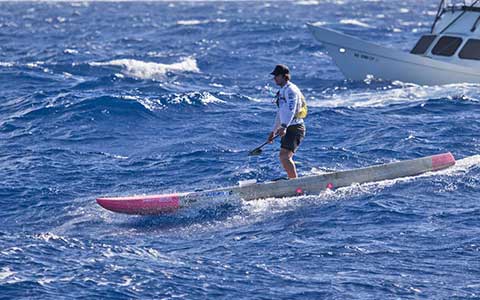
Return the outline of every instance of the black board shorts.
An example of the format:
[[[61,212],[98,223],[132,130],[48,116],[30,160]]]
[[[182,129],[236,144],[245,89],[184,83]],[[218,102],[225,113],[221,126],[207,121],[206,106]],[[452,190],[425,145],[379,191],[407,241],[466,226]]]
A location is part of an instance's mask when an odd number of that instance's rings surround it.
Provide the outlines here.
[[[298,148],[305,136],[305,126],[302,124],[298,124],[296,125],[292,125],[287,128],[286,135],[281,138],[281,148],[282,148],[295,152]]]

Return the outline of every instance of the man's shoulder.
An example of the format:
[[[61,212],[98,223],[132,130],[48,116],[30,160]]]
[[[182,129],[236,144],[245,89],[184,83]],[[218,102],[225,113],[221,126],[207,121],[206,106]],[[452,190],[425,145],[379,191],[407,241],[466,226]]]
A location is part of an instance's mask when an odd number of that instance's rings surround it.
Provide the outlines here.
[[[300,89],[299,90],[298,86],[291,82],[289,82],[288,87],[287,85],[286,92],[287,92],[289,96],[293,96],[299,94],[301,94]]]

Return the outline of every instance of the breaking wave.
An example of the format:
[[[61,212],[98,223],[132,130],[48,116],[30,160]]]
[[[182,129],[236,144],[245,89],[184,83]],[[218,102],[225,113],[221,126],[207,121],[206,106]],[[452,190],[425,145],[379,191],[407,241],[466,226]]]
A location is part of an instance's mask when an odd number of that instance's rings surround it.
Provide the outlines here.
[[[136,96],[121,96],[122,100],[133,101],[138,102],[145,108],[151,111],[160,110],[167,108],[170,105],[186,104],[187,105],[206,105],[214,103],[220,104],[227,103],[208,92],[188,92],[186,93],[176,93],[167,95],[157,99],[148,97]]]
[[[480,95],[478,92],[479,84],[457,84],[438,86],[423,86],[412,84],[406,84],[399,82],[395,82],[391,85],[387,86],[381,86],[373,90],[359,91],[344,89],[337,87],[325,90],[320,100],[316,101],[310,101],[309,105],[315,107],[383,107],[398,104],[404,104],[427,101],[433,99],[440,99],[444,98],[451,99],[463,99],[469,101],[476,102],[480,101]]]
[[[118,66],[122,68],[122,73],[126,76],[138,79],[151,80],[162,80],[168,72],[190,72],[199,73],[200,70],[195,59],[191,57],[188,57],[177,63],[167,64],[148,62],[132,59],[122,59],[103,62],[93,62],[89,64],[92,66]]]

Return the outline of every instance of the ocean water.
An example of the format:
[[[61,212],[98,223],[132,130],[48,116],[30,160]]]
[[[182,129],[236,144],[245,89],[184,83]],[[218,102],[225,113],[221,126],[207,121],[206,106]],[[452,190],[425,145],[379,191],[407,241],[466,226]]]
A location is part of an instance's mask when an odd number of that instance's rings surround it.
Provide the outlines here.
[[[319,43],[314,40],[304,24],[313,21],[385,46],[408,51],[432,23],[437,3],[425,0],[385,1],[334,0],[329,1],[159,2],[1,2],[0,12],[0,299],[480,299],[480,121],[480,84],[421,86],[407,83],[374,81],[347,82]],[[278,62],[290,65],[294,81],[304,92],[310,107],[306,138],[296,156],[300,176],[354,168],[452,151],[458,165],[443,171],[414,177],[352,186],[312,196],[250,201],[218,199],[216,203],[202,203],[171,214],[149,217],[127,216],[106,211],[94,202],[97,196],[161,193],[227,186],[248,179],[268,180],[285,174],[277,161],[279,143],[267,146],[260,157],[248,157],[247,152],[264,141],[272,125],[275,108],[268,90],[275,87],[269,73]]]

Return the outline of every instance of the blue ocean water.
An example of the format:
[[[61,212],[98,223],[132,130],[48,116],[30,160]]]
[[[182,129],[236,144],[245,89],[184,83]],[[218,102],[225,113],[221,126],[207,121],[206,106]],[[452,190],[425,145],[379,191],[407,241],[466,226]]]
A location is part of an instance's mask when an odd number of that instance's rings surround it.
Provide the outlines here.
[[[2,2],[0,8],[0,299],[172,299],[480,299],[480,142],[480,84],[461,84],[429,87],[397,82],[348,82],[306,28],[306,22],[323,22],[326,26],[387,46],[408,51],[433,20],[437,4],[427,0],[384,1],[334,0],[330,1],[220,2]],[[202,203],[173,214],[151,217],[126,216],[109,212],[96,205],[97,196],[161,193],[231,185],[246,179],[265,180],[285,175],[277,160],[279,144],[268,146],[260,157],[247,157],[247,152],[264,141],[272,125],[275,109],[268,88],[276,88],[269,73],[277,63],[285,63],[292,68],[293,80],[304,92],[310,107],[307,122],[307,136],[296,157],[301,176],[353,168],[452,151],[458,161],[455,167],[433,174],[348,187],[311,196],[245,202],[219,199],[217,203]]]

